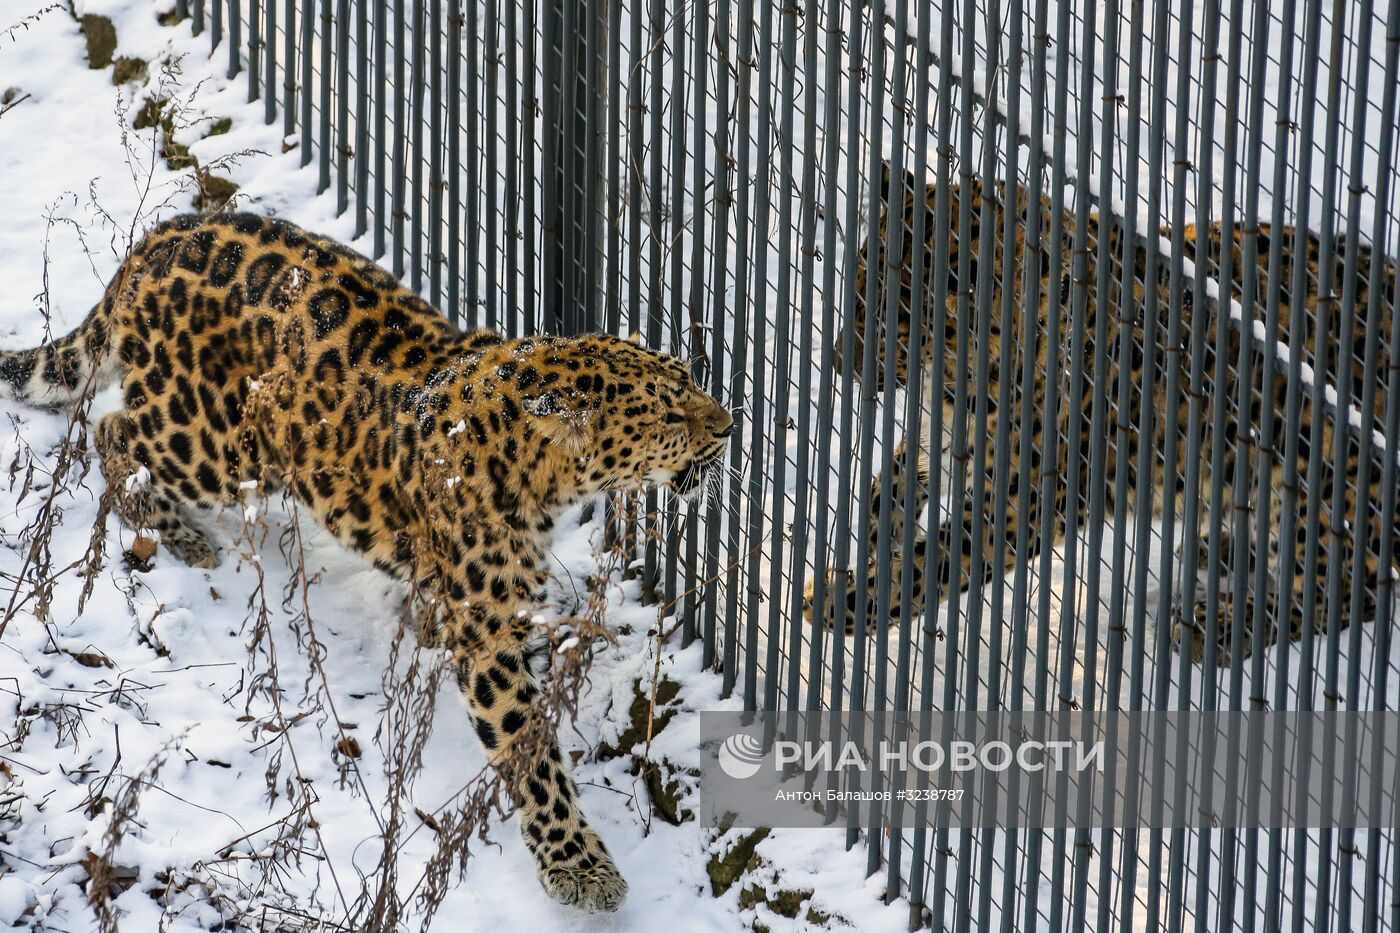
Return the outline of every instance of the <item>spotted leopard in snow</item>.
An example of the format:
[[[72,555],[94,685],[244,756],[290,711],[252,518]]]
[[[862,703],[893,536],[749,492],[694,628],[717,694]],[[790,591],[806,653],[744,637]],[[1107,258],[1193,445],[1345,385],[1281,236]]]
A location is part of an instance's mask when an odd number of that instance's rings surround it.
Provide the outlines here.
[[[1276,494],[1285,487],[1286,365],[1278,363],[1272,385],[1264,386],[1262,343],[1251,341],[1248,413],[1238,414],[1240,332],[1238,324],[1224,326],[1213,307],[1201,321],[1193,307],[1193,279],[1185,278],[1180,325],[1169,334],[1169,264],[1159,261],[1154,286],[1147,287],[1147,247],[1139,240],[1131,254],[1136,313],[1121,313],[1122,225],[1112,225],[1103,253],[1110,261],[1108,294],[1099,296],[1100,218],[1091,214],[1086,231],[1083,370],[1071,370],[1075,217],[1067,211],[1059,230],[1052,229],[1050,198],[1040,198],[1038,256],[1031,249],[1031,201],[1024,187],[1017,187],[1015,237],[1010,251],[1003,241],[1007,210],[1005,185],[997,185],[992,196],[978,183],[950,186],[945,306],[938,308],[934,286],[936,184],[920,189],[906,172],[900,212],[889,210],[890,172],[885,166],[880,221],[860,247],[855,271],[854,360],[863,361],[865,334],[875,338],[874,367],[852,375],[881,390],[889,377],[902,387],[908,381],[914,316],[916,219],[923,212],[920,355],[925,374],[942,354],[941,438],[930,445],[931,417],[924,415],[913,502],[918,513],[929,503],[930,454],[941,460],[942,496],[948,496],[958,465],[965,466],[966,495],[943,513],[931,535],[919,529],[911,553],[893,552],[888,619],[899,622],[904,574],[913,573],[911,618],[922,613],[927,588],[939,598],[980,588],[1063,538],[1069,520],[1082,524],[1091,493],[1089,467],[1097,434],[1104,444],[1104,514],[1114,513],[1114,483],[1121,460],[1129,491],[1143,478],[1153,484],[1152,509],[1158,515],[1171,495],[1180,517],[1185,484],[1192,328],[1204,342],[1203,398],[1230,400],[1221,438],[1210,427],[1213,412],[1206,404],[1200,432],[1200,562],[1195,582],[1179,584],[1172,635],[1197,662],[1207,657],[1207,536],[1213,524],[1219,529],[1220,555],[1231,555],[1235,511],[1250,510],[1250,552],[1259,540],[1253,490],[1234,489],[1235,458],[1247,455],[1251,471],[1266,463],[1266,490]],[[1232,620],[1229,592],[1221,593],[1213,657],[1225,665],[1237,639],[1243,656],[1276,640],[1281,603],[1287,602],[1287,635],[1296,641],[1307,623],[1324,632],[1332,608],[1322,598],[1305,619],[1305,579],[1314,569],[1320,586],[1330,562],[1341,562],[1342,590],[1336,618],[1350,624],[1352,583],[1359,584],[1361,621],[1377,617],[1380,536],[1400,532],[1394,515],[1381,516],[1381,453],[1352,429],[1343,438],[1341,501],[1333,497],[1335,417],[1303,391],[1298,457],[1296,562],[1288,600],[1271,589],[1245,595],[1245,617]],[[1393,373],[1386,373],[1397,285],[1395,264],[1383,260],[1373,283],[1371,247],[1357,242],[1356,281],[1343,279],[1347,241],[1338,239],[1332,268],[1320,267],[1318,236],[1306,236],[1302,301],[1295,299],[1296,230],[1280,230],[1279,270],[1269,268],[1273,229],[1259,225],[1255,268],[1245,268],[1245,231],[1237,226],[1231,245],[1231,287],[1237,300],[1249,282],[1255,319],[1262,325],[1271,270],[1282,278],[1277,334],[1293,335],[1293,313],[1301,311],[1303,362],[1333,386],[1347,379],[1351,409],[1359,413],[1367,388],[1363,367],[1368,334],[1374,335],[1379,360],[1372,429],[1381,430]],[[873,558],[863,574],[828,572],[825,621],[853,633],[861,616],[872,631],[878,620],[878,563]],[[1205,260],[1210,278],[1221,278],[1222,227],[1185,227],[1182,246],[1187,261]],[[982,465],[971,457],[979,433],[990,450],[1001,426],[1010,452],[1006,501],[998,501],[996,467],[990,452]],[[903,526],[907,446],[899,444],[890,481],[893,528]],[[1177,473],[1169,489],[1163,479],[1169,389],[1175,389]],[[966,404],[956,407],[959,294],[965,301]],[[1303,551],[1308,509],[1320,509],[1320,544],[1311,569]],[[1280,509],[1275,501],[1267,537],[1271,578],[1280,566]],[[879,477],[870,488],[869,554],[878,554]],[[1254,447],[1265,404],[1275,413],[1272,450]],[[985,425],[978,424],[973,394],[984,364],[989,385]],[[1353,327],[1343,333],[1340,297],[1347,286],[1355,288]],[[990,312],[984,328],[977,325],[982,271],[989,272]],[[1150,479],[1138,461],[1141,427],[1150,415]],[[897,285],[894,351],[886,347],[890,280]],[[1109,403],[1094,422],[1093,380],[1104,379]],[[1213,469],[1225,489],[1218,513],[1209,513]],[[1048,375],[1050,333],[1058,334],[1054,379]],[[1016,551],[1016,528],[1023,519],[1029,532],[1023,554]],[[1369,494],[1365,515],[1356,514],[1362,474]],[[1149,297],[1160,325],[1145,338]],[[1070,457],[1079,458],[1079,483],[1068,488]],[[1002,289],[1012,289],[1011,313],[1003,317]],[[1039,295],[1036,312],[1022,311],[1027,293]],[[1363,549],[1355,551],[1352,535],[1360,519]],[[1175,387],[1169,384],[1171,358],[1180,360]],[[1250,632],[1258,601],[1264,629]],[[1043,535],[1045,510],[1051,510],[1051,536]],[[814,587],[808,586],[805,609],[811,618]],[[1321,469],[1309,480],[1306,466],[1316,458]],[[1223,380],[1217,386],[1217,356],[1224,356]],[[1222,591],[1232,576],[1222,567]],[[1338,300],[1319,300],[1327,288]],[[997,536],[999,514],[1007,531]]]
[[[437,600],[440,637],[450,651],[476,732],[514,799],[543,886],[554,899],[590,910],[616,909],[628,890],[605,846],[581,813],[578,792],[554,742],[531,769],[511,757],[516,740],[544,720],[528,658],[536,605],[544,596],[552,527],[562,508],[600,491],[668,483],[682,493],[698,490],[721,456],[733,426],[730,414],[695,385],[685,364],[632,342],[599,335],[508,340],[490,331],[462,332],[373,262],[336,243],[279,220],[246,214],[178,217],[153,228],[127,258],[85,323],[72,334],[40,349],[0,354],[0,387],[16,398],[50,406],[70,403],[88,388],[120,381],[124,404],[96,427],[96,447],[120,517],[134,528],[158,530],[160,546],[191,565],[209,567],[219,560],[216,542],[200,525],[197,508],[237,501],[244,484],[283,485],[340,541]]]

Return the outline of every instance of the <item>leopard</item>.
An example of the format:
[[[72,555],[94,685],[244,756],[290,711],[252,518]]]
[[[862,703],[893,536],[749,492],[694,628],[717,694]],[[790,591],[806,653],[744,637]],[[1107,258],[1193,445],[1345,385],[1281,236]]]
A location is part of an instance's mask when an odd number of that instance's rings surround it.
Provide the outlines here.
[[[1196,662],[1226,666],[1276,642],[1281,626],[1292,641],[1327,629],[1329,616],[1351,625],[1353,583],[1359,587],[1361,621],[1376,619],[1382,573],[1378,551],[1383,534],[1400,534],[1395,515],[1381,515],[1384,454],[1375,436],[1361,436],[1357,407],[1371,397],[1374,430],[1383,426],[1392,375],[1386,371],[1396,293],[1396,264],[1364,242],[1336,237],[1333,267],[1324,267],[1317,233],[1261,223],[1255,227],[1251,269],[1244,225],[1184,225],[1177,237],[1183,256],[1219,285],[1226,243],[1230,248],[1231,296],[1238,302],[1252,286],[1250,338],[1242,322],[1195,304],[1191,274],[1180,281],[1179,317],[1171,317],[1169,264],[1161,256],[1150,286],[1147,239],[1126,244],[1122,223],[1106,224],[1092,211],[1080,239],[1074,211],[1064,211],[1057,229],[1049,196],[1034,201],[1024,186],[965,178],[948,182],[947,267],[935,272],[937,182],[921,185],[905,171],[899,210],[890,206],[893,172],[886,161],[879,179],[880,212],[856,254],[850,353],[838,344],[831,361],[839,374],[847,358],[857,361],[850,378],[882,393],[890,382],[909,391],[911,359],[927,373],[940,353],[945,383],[924,396],[941,408],[941,427],[924,411],[918,448],[910,458],[907,438],[894,449],[888,476],[873,476],[869,487],[868,564],[864,571],[828,567],[823,608],[815,609],[815,580],[806,586],[803,613],[849,635],[920,616],[930,595],[939,601],[982,588],[1064,539],[1071,521],[1082,527],[1092,492],[1113,515],[1117,470],[1124,470],[1128,491],[1150,472],[1152,517],[1174,502],[1179,517],[1187,495],[1185,451],[1199,448],[1200,539],[1176,546],[1177,567],[1191,545],[1197,548],[1196,576],[1178,581],[1169,620],[1172,643]],[[1271,383],[1264,385],[1262,330],[1271,280],[1281,282],[1276,334],[1301,335],[1302,361],[1328,392],[1298,389],[1301,424],[1291,480],[1282,423],[1289,396],[1287,356],[1275,356]],[[1237,457],[1264,473],[1268,490],[1294,489],[1299,517],[1320,510],[1319,546],[1311,568],[1305,554],[1306,520],[1296,521],[1296,541],[1283,544],[1281,509],[1271,510],[1267,532],[1262,534],[1249,489],[1234,488]],[[1237,509],[1249,512],[1249,540],[1241,543],[1251,572],[1261,560],[1277,572],[1285,546],[1295,549],[1290,594],[1272,585],[1231,600],[1229,567]],[[960,501],[948,502],[914,533],[912,550],[900,545],[908,502],[919,515],[929,504],[933,457],[940,459],[944,497],[960,464],[967,471]],[[973,430],[1010,445],[1005,477],[988,453],[984,483],[973,474]],[[1211,430],[1209,405],[1188,447],[1191,398],[1228,400],[1222,436]],[[879,580],[879,513],[887,484],[892,534],[887,585]],[[1073,371],[1071,311],[1076,277],[1083,283],[1082,370]],[[1341,598],[1304,600],[1309,574],[1326,581],[1329,562],[1338,564]],[[1344,334],[1340,301],[1318,299],[1324,272],[1335,295],[1354,289],[1352,328]],[[1105,483],[1091,492],[1089,468],[1096,433],[1101,436]],[[1160,460],[1170,426],[1176,429],[1177,475],[1164,477]],[[1209,535],[1214,525],[1221,557],[1215,601],[1209,588]],[[1377,340],[1376,384],[1367,392],[1364,358],[1369,331]],[[922,297],[918,354],[910,350],[915,284]],[[1193,389],[1190,359],[1194,327],[1202,352],[1201,383]],[[1328,406],[1345,379],[1351,411],[1342,419]],[[1258,432],[1267,406],[1275,417],[1270,449],[1264,450]],[[1094,380],[1106,379],[1107,401],[1094,422]],[[933,275],[946,275],[946,305],[936,305]],[[979,293],[979,263],[991,259],[990,289]],[[1108,259],[1109,294],[1098,295],[1101,256]],[[1305,294],[1294,298],[1295,263],[1303,263]],[[1250,381],[1242,387],[1238,362],[1244,338]],[[958,391],[960,332],[965,343],[963,397]],[[1144,333],[1149,301],[1156,303],[1156,331]],[[1012,537],[1021,520],[1029,530],[1021,553]],[[990,292],[991,314],[979,328],[977,310]],[[1124,307],[1123,280],[1134,287],[1133,311]],[[1138,459],[1144,440],[1155,461],[1144,470]],[[1079,458],[1078,485],[1069,487],[1071,457]],[[985,401],[973,396],[982,375],[990,385]],[[1348,249],[1356,253],[1352,282],[1345,279]],[[1015,235],[1008,248],[1003,233],[1013,210]],[[1051,367],[1049,334],[1057,334],[1056,363]],[[1010,315],[1003,314],[1003,289],[1011,289]],[[1022,307],[1026,294],[1039,296],[1036,310]],[[1143,438],[1144,414],[1150,409],[1152,434]],[[1218,503],[1209,496],[1214,481],[1224,488]],[[1081,268],[1074,263],[1077,241],[1084,243]],[[1165,406],[1174,397],[1178,416],[1168,419]],[[1331,495],[1340,466],[1342,497]],[[1165,225],[1155,232],[1171,241],[1174,229]],[[1358,524],[1364,546],[1352,554]],[[998,536],[998,513],[1011,531]],[[920,210],[924,242],[915,243]],[[1250,410],[1238,411],[1241,387]]]
[[[452,666],[477,738],[508,794],[542,886],[552,899],[592,913],[617,909],[629,889],[598,832],[589,824],[543,705],[543,691],[531,664],[547,589],[551,535],[564,510],[600,494],[662,488],[693,498],[719,463],[734,425],[729,411],[696,385],[688,364],[632,340],[604,334],[504,336],[492,330],[461,329],[372,260],[278,217],[233,213],[176,216],[151,227],[129,253],[84,322],[69,335],[36,348],[0,353],[0,389],[12,399],[58,410],[107,385],[120,384],[121,407],[96,421],[93,444],[119,519],[192,567],[214,567],[221,552],[203,516],[240,499],[245,489],[282,490],[337,539],[434,605],[433,633]],[[543,736],[534,755],[524,752],[530,735]]]

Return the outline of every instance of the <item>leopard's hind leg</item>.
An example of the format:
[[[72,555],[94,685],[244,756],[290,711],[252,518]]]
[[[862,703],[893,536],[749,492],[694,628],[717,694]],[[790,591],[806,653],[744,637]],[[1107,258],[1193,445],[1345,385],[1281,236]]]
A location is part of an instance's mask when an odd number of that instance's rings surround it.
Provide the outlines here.
[[[96,431],[96,444],[114,509],[121,520],[135,530],[153,529],[159,534],[160,544],[178,559],[193,567],[211,568],[218,564],[217,552],[208,535],[196,522],[179,492],[161,483],[147,463],[149,456],[135,440],[135,426],[127,411],[108,413],[99,421]]]
[[[1184,577],[1187,541],[1176,548],[1178,572],[1183,575],[1177,580],[1172,639],[1178,650],[1188,653],[1194,663],[1202,663],[1210,657],[1217,666],[1224,667],[1231,665],[1234,645],[1239,644],[1242,659],[1274,643],[1277,636],[1275,618],[1277,603],[1272,591],[1273,580],[1262,594],[1254,591],[1256,561],[1253,551],[1255,543],[1251,535],[1245,572],[1245,589],[1238,601],[1234,597],[1236,575],[1234,571],[1235,539],[1231,528],[1225,526],[1217,531],[1217,578],[1212,589],[1209,530],[1204,528],[1194,545],[1196,552],[1194,579]]]
[[[1339,632],[1356,623],[1369,623],[1381,616],[1379,599],[1391,589],[1382,585],[1383,572],[1395,579],[1396,568],[1382,568],[1378,551],[1381,534],[1400,534],[1400,526],[1388,529],[1378,513],[1379,481],[1372,483],[1372,502],[1361,549],[1353,546],[1355,498],[1349,498],[1343,520],[1334,528],[1331,514],[1321,515],[1316,551],[1310,554],[1306,544],[1307,491],[1303,489],[1292,547],[1292,578],[1282,584],[1288,599],[1280,599],[1277,577],[1281,570],[1278,516],[1274,516],[1263,592],[1255,588],[1257,531],[1253,531],[1247,550],[1246,589],[1239,599],[1234,598],[1230,560],[1233,537],[1229,528],[1220,531],[1221,574],[1215,611],[1211,612],[1207,537],[1200,537],[1197,580],[1182,583],[1172,640],[1198,664],[1206,660],[1213,641],[1215,664],[1224,667],[1234,662],[1232,649],[1238,642],[1240,660],[1275,644],[1282,629],[1291,643],[1301,641],[1310,630],[1315,638],[1326,636],[1334,623]],[[1355,457],[1349,465],[1350,475],[1357,475]]]

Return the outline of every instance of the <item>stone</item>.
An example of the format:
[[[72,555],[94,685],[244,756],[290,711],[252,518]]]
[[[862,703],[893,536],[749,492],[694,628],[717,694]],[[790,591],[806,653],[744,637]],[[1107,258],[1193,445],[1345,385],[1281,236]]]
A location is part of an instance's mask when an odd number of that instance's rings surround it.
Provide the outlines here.
[[[94,14],[84,14],[80,19],[79,24],[86,41],[86,51],[90,69],[105,69],[111,65],[117,44],[117,37],[115,27],[109,18]]]

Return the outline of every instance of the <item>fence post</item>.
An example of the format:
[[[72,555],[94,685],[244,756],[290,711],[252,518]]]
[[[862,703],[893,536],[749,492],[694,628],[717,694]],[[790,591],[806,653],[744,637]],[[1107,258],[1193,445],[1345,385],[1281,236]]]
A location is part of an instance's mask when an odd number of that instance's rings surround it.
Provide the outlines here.
[[[592,155],[601,152],[602,129],[606,121],[606,99],[601,90],[608,79],[596,47],[607,5],[599,0],[546,0],[541,9],[543,95],[541,192],[543,331],[558,333],[576,333],[594,328],[599,320],[601,279],[590,257],[602,236],[603,205],[600,160]]]

